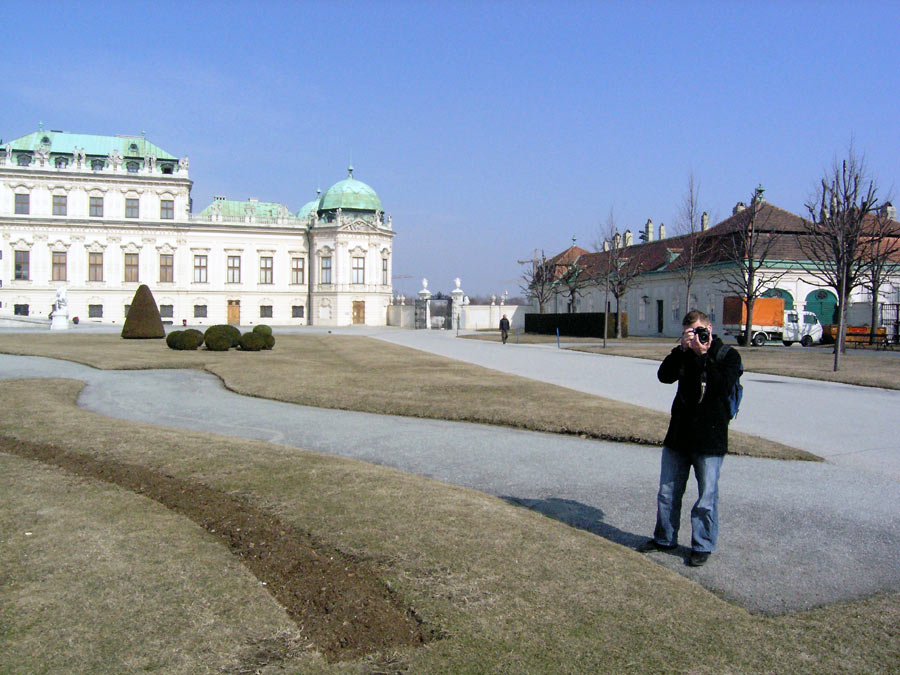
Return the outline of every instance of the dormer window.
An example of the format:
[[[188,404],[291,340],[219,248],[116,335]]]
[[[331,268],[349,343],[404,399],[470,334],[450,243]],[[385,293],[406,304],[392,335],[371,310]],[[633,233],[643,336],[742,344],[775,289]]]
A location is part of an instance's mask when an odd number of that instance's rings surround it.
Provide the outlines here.
[[[91,169],[94,171],[100,171],[104,169],[105,164],[102,159],[95,159],[91,161]]]
[[[49,137],[45,136],[44,136],[41,141],[41,143],[45,145],[49,145],[50,143],[50,141]]]
[[[17,154],[17,166],[29,166],[31,162],[31,156],[27,154]]]
[[[173,174],[174,170],[174,166],[171,164],[162,164],[161,167],[161,173],[168,175],[169,175]]]
[[[126,163],[126,168],[128,173],[138,173],[140,168],[139,162],[135,161],[130,161]]]
[[[135,142],[129,145],[129,151],[134,155],[138,155],[138,147]]]
[[[56,168],[66,168],[69,164],[69,159],[66,157],[57,157],[54,162]]]

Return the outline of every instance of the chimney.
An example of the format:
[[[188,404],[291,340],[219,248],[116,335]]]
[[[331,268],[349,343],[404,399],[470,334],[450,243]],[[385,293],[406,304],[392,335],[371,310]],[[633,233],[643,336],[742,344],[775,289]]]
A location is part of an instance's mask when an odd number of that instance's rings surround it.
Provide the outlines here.
[[[701,231],[705,231],[709,229],[709,217],[707,212],[703,212],[701,219]]]
[[[610,243],[608,239],[603,241],[603,251],[609,251],[610,249]]]
[[[664,223],[661,223],[659,227],[659,239],[661,240],[665,239],[666,236],[666,232]]]
[[[892,220],[897,220],[897,211],[895,206],[890,202],[886,202],[883,206],[883,215],[888,218]]]
[[[613,246],[616,250],[617,249],[621,247],[622,237],[617,231],[614,237],[613,242]]]
[[[655,233],[653,224],[652,219],[648,219],[645,228],[645,239],[648,243],[654,241]]]
[[[633,236],[631,230],[626,230],[624,234],[624,246],[628,247],[633,245]]]
[[[738,201],[733,210],[733,215],[736,215],[746,209],[746,205],[742,202]]]

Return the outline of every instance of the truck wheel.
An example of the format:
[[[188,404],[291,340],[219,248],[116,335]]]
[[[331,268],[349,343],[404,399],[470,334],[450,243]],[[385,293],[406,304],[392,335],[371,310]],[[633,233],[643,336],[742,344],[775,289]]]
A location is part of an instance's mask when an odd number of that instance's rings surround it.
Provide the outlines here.
[[[800,342],[803,347],[808,347],[812,345],[813,344],[813,340],[811,336],[807,335],[802,338]]]
[[[753,336],[752,341],[753,346],[763,346],[767,340],[767,336],[763,333],[758,333]]]
[[[789,347],[793,344],[793,342],[788,340],[784,340],[782,341],[784,346]]]

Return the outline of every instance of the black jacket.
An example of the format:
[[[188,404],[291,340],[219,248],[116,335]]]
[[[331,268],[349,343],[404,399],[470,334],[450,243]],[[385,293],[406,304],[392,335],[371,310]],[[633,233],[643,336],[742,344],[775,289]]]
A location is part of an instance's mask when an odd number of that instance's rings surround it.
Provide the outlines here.
[[[724,455],[728,450],[728,425],[730,421],[730,410],[728,396],[740,374],[741,357],[735,348],[728,348],[720,360],[715,357],[724,345],[718,337],[714,337],[706,355],[699,356],[691,350],[683,350],[679,344],[663,361],[658,370],[658,380],[664,384],[679,383],[672,405],[670,423],[664,445],[676,451],[694,454]]]

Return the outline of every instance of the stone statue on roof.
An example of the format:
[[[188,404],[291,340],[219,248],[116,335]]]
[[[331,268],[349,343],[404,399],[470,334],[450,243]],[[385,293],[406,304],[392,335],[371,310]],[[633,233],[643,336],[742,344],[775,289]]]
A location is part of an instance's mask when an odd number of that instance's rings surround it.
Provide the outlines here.
[[[120,151],[116,147],[108,154],[109,163],[114,170],[118,170],[123,161],[123,156]]]
[[[186,154],[186,156],[180,159],[178,164],[179,170],[188,171],[189,167],[189,158]]]
[[[9,164],[12,162],[12,153],[11,146],[8,142],[5,146],[5,155],[6,163]]]

